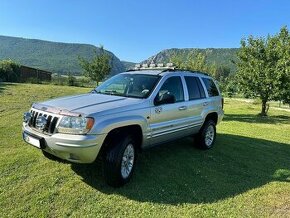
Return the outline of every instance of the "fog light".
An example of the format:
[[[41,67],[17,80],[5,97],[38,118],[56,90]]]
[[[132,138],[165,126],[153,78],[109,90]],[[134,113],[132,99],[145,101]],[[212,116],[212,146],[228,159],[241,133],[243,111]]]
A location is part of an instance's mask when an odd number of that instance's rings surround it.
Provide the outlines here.
[[[72,153],[70,153],[69,159],[74,160],[79,160],[79,157],[76,155]]]

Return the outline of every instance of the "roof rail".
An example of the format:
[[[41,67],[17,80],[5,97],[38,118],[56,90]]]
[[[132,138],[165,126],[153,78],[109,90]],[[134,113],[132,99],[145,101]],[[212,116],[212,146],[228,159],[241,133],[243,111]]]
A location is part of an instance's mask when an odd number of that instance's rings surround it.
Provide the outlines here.
[[[211,76],[209,74],[204,72],[191,70],[182,68],[176,68],[172,69],[166,69],[161,72],[168,72],[173,71],[171,72],[178,71],[185,71],[193,73],[204,74],[202,75]]]
[[[202,74],[208,76],[212,76],[209,74],[204,72],[198,71],[194,71],[192,72]]]

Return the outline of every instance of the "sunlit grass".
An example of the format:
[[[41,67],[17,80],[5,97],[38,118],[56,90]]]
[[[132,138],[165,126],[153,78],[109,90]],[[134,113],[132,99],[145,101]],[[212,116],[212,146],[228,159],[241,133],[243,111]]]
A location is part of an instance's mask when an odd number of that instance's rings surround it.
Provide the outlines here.
[[[135,174],[131,182],[122,188],[116,189],[107,186],[102,178],[101,163],[81,165],[52,161],[45,158],[39,150],[23,142],[21,136],[22,113],[28,110],[32,102],[39,101],[65,95],[87,92],[91,89],[46,85],[16,84],[0,84],[0,211],[1,217],[25,217],[29,216],[40,217],[72,216],[76,217],[89,216],[99,216],[162,217],[166,216],[177,217],[190,217],[197,216],[201,217],[224,216],[240,217],[251,216],[290,216],[290,112],[270,108],[268,117],[264,118],[256,116],[260,110],[260,105],[228,99],[224,102],[226,115],[223,122],[217,127],[218,135],[215,147],[208,151],[201,151],[193,147],[193,140],[189,138],[184,139],[144,151],[139,156]]]

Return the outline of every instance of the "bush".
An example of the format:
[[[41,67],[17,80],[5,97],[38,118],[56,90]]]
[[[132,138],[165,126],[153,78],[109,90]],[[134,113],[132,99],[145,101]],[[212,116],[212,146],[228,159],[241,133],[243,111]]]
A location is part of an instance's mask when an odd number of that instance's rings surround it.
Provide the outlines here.
[[[20,73],[20,65],[15,62],[14,62],[11,60],[4,60],[0,61],[0,79],[1,81],[10,82],[17,82],[19,81]]]
[[[25,81],[26,83],[37,84],[41,84],[42,82],[37,78],[31,78],[33,77],[26,79]]]
[[[67,84],[70,86],[76,86],[76,78],[70,74],[69,75],[67,79]]]
[[[58,76],[53,76],[51,82],[52,84],[57,85],[63,85],[67,84],[67,78],[60,75],[56,75]]]

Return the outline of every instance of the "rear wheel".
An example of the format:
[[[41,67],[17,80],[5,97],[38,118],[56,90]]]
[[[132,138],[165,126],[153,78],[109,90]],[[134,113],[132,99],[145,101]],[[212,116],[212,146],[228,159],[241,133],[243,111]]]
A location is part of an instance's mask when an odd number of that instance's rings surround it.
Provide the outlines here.
[[[213,147],[216,137],[216,124],[215,122],[211,120],[207,120],[201,129],[198,135],[197,140],[198,138],[197,143],[198,143],[197,146],[202,149],[209,149]]]
[[[129,181],[132,176],[134,170],[136,159],[136,145],[134,140],[132,136],[128,135],[123,137],[117,137],[111,141],[106,150],[104,156],[104,173],[106,182],[110,185],[114,187],[119,187],[125,184]]]

